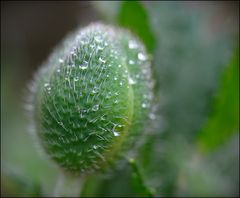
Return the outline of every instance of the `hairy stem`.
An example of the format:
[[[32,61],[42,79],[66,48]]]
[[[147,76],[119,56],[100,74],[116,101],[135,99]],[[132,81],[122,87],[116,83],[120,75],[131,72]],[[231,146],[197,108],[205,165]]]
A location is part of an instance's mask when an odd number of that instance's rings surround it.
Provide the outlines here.
[[[84,182],[84,177],[82,176],[75,176],[64,173],[60,173],[55,189],[54,193],[54,197],[80,197],[81,189]]]

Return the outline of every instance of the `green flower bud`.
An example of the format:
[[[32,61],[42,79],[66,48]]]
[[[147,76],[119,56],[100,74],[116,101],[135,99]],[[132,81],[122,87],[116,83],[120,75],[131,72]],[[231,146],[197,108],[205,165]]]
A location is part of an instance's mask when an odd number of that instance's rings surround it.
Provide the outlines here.
[[[130,146],[137,135],[142,133],[144,125],[150,111],[152,96],[152,87],[153,85],[150,68],[150,61],[143,44],[130,33],[124,30],[100,24],[93,24],[83,29],[80,29],[70,36],[57,48],[44,65],[40,68],[35,77],[31,94],[31,102],[33,106],[32,112],[36,132],[45,151],[57,164],[68,172],[79,173],[85,172],[88,173],[102,168],[107,164],[115,159],[117,155]]]

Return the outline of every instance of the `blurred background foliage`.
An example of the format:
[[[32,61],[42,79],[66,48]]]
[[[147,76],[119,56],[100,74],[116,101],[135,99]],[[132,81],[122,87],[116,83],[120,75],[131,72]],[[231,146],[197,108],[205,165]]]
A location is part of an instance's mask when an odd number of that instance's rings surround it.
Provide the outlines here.
[[[155,113],[150,116],[151,120],[144,134],[140,137],[137,149],[128,154],[124,160],[120,161],[118,166],[107,173],[91,175],[85,182],[80,196],[233,196],[239,196],[239,19],[239,2],[142,2],[132,1],[60,2],[10,2],[1,2],[1,196],[51,196],[57,179],[57,170],[38,150],[33,139],[28,132],[28,120],[24,110],[24,103],[28,84],[37,68],[47,57],[53,48],[57,44],[70,32],[78,27],[87,25],[91,22],[99,21],[128,28],[137,35],[145,44],[152,58],[155,83],[155,103],[153,109]]]

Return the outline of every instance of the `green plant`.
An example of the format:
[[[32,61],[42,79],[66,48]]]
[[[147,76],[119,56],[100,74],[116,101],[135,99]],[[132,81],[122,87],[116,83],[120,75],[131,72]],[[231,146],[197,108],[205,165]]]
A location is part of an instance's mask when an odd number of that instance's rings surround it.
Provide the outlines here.
[[[1,154],[2,174],[1,195],[5,197],[10,196],[51,196],[55,186],[55,195],[68,197],[79,195],[83,197],[145,197],[149,196],[172,197],[239,196],[239,57],[239,19],[238,5],[233,2],[200,3],[196,2],[96,1],[89,3],[85,2],[78,7],[72,2],[65,3],[69,6],[54,6],[50,3],[38,3],[27,6],[15,4],[13,13],[11,4],[3,3],[3,30],[2,83],[2,113]],[[34,147],[35,143],[26,132],[30,122],[23,114],[19,101],[20,91],[25,85],[35,68],[45,56],[52,45],[74,27],[66,25],[74,24],[74,16],[79,20],[79,25],[87,24],[91,21],[100,20],[118,27],[127,28],[143,42],[152,65],[154,84],[154,95],[151,109],[137,108],[134,112],[143,110],[155,112],[149,114],[150,120],[139,119],[139,125],[131,118],[131,130],[123,130],[124,126],[116,129],[120,136],[115,136],[110,126],[111,142],[107,142],[113,156],[107,155],[107,152],[100,153],[107,161],[97,158],[96,163],[88,162],[88,168],[76,165],[72,157],[71,164],[61,166],[62,159],[54,159],[54,148],[44,148],[44,141],[50,141],[38,130],[35,134],[48,155],[58,166],[51,166],[45,158],[41,158]],[[74,33],[56,50],[50,59],[52,63],[47,62],[37,74],[32,87],[31,102],[27,107],[33,112],[31,119],[39,124],[43,104],[49,103],[52,114],[55,103],[51,103],[54,86],[59,85],[52,79],[62,79],[69,71],[70,84],[67,78],[65,87],[77,83],[81,89],[85,84],[74,80],[75,74],[69,70],[85,74],[87,79],[90,70],[76,67],[58,71],[64,72],[59,76],[55,75],[58,68],[68,68],[67,60],[71,53],[70,46],[75,43],[74,38],[78,33]],[[122,30],[111,28],[116,34],[107,48],[118,45],[119,54],[124,55],[129,51],[124,49],[123,42],[116,42],[122,38]],[[79,112],[67,113],[63,120],[63,125],[76,123],[72,118],[77,115],[84,117],[85,109],[79,108]],[[92,111],[93,106],[89,105],[90,110],[87,115],[93,118],[89,128],[93,129],[96,123],[102,123],[97,119],[95,123],[94,117],[102,112],[102,106],[98,106],[98,111]],[[120,110],[122,114],[130,115],[131,100],[124,100],[125,109]],[[66,94],[66,101],[75,94],[68,90],[60,89],[62,95]],[[113,113],[120,103],[113,104],[110,97],[111,108],[108,112]],[[112,69],[113,73],[119,71],[118,78],[124,72],[123,67]],[[119,78],[112,83],[106,84],[107,88],[120,84]],[[51,130],[57,131],[57,122],[52,121]],[[102,84],[94,81],[91,88],[89,83],[87,88],[92,91],[94,86]],[[74,106],[75,100],[73,104],[67,103],[62,112]],[[111,145],[121,144],[118,151],[113,151]],[[138,83],[131,85],[133,95],[137,93],[133,89],[139,87]],[[41,20],[55,21],[53,25],[44,22],[41,27]],[[43,9],[44,17],[33,11]],[[106,75],[107,70],[91,72]],[[78,51],[91,51],[90,46]],[[90,139],[90,144],[94,149],[94,139]],[[51,114],[44,125],[49,125]],[[84,97],[80,96],[79,103],[84,102]],[[128,96],[127,90],[122,97]],[[42,107],[36,111],[33,107]],[[117,63],[127,61],[120,59]],[[83,123],[77,122],[74,127]],[[24,17],[20,16],[23,9]],[[24,35],[31,36],[29,40]],[[95,164],[101,168],[95,169]],[[123,133],[129,135],[122,137]],[[29,51],[29,46],[34,49]],[[110,75],[111,79],[116,75]],[[74,126],[70,125],[67,130]],[[51,13],[49,17],[47,10]],[[132,67],[126,65],[127,69]]]
[[[65,184],[72,186],[72,196],[80,192],[73,192],[79,182],[72,182],[71,178],[75,176],[88,174],[100,169],[105,170],[106,166],[113,163],[117,157],[133,143],[133,138],[141,133],[144,127],[145,121],[149,114],[152,101],[152,94],[153,82],[151,76],[150,61],[143,44],[130,33],[124,30],[108,26],[101,24],[95,23],[72,34],[59,46],[37,73],[33,85],[31,96],[31,102],[33,106],[33,111],[34,125],[41,144],[49,157],[57,163],[64,171],[67,179]]]

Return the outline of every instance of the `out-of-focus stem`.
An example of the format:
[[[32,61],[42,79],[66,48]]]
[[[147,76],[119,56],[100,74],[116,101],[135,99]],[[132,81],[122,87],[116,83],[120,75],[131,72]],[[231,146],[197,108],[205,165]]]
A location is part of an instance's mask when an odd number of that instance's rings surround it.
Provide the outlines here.
[[[81,189],[84,181],[84,177],[70,175],[68,174],[60,173],[59,178],[56,185],[54,193],[54,197],[80,197]]]

